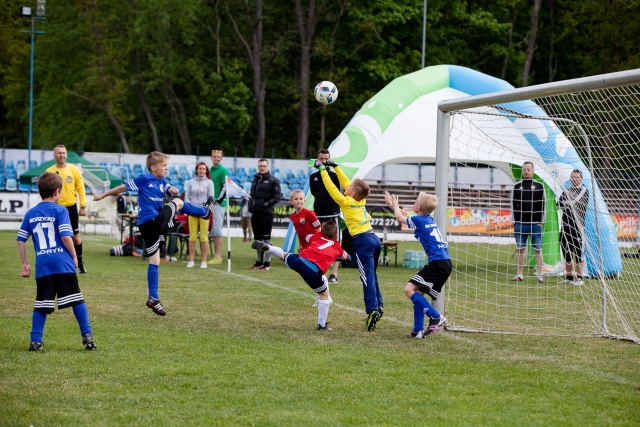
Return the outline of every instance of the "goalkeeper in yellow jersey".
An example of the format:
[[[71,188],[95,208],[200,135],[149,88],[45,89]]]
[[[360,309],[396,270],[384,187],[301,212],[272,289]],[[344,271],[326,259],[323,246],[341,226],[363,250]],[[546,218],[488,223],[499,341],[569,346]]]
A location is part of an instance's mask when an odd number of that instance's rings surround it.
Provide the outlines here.
[[[328,160],[323,163],[315,159],[311,159],[308,165],[319,169],[325,187],[331,197],[341,208],[349,232],[353,238],[353,246],[363,288],[365,307],[368,316],[364,323],[369,331],[374,330],[378,321],[383,315],[383,302],[378,283],[376,271],[381,250],[380,240],[374,233],[370,221],[371,217],[366,210],[366,198],[369,194],[369,186],[362,179],[356,178],[351,182],[335,162]],[[344,196],[329,177],[326,167],[333,167],[344,190]]]
[[[84,265],[82,255],[82,242],[79,229],[79,216],[85,216],[87,203],[86,199],[85,186],[81,173],[78,167],[72,164],[67,163],[67,151],[64,145],[57,145],[54,149],[54,157],[56,164],[48,168],[47,171],[59,175],[62,180],[62,189],[60,197],[57,203],[67,208],[74,235],[73,242],[78,261],[78,270],[80,274],[86,274],[87,272]],[[79,196],[80,208],[78,211],[77,200]]]

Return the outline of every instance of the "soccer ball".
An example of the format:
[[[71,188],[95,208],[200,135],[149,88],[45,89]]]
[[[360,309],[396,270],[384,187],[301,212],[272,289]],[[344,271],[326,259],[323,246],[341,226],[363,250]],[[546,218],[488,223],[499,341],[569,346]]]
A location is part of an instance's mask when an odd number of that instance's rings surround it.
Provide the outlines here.
[[[328,81],[322,81],[315,86],[314,92],[314,96],[317,101],[325,105],[331,104],[337,99],[338,95],[338,90],[336,86],[332,82]]]

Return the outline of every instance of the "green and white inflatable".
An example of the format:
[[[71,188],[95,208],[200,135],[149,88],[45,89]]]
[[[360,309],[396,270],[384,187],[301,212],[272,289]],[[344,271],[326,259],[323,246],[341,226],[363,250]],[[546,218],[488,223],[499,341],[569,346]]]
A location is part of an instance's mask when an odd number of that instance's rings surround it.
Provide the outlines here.
[[[395,79],[364,104],[329,148],[332,156],[349,178],[366,176],[372,169],[384,163],[423,163],[436,162],[437,105],[440,101],[514,89],[507,82],[467,68],[450,65],[440,65],[426,68]],[[574,168],[583,171],[585,185],[591,190],[593,185],[598,196],[600,191],[572,144],[551,120],[540,120],[532,125],[531,120],[504,117],[492,121],[490,126],[511,127],[518,132],[511,132],[518,147],[517,152],[505,149],[483,135],[481,123],[474,123],[471,139],[468,133],[464,138],[454,129],[450,138],[450,157],[452,162],[482,163],[500,168],[518,180],[520,176],[520,167],[526,160],[535,163],[536,179],[544,182],[547,192],[547,219],[543,252],[546,264],[553,264],[559,260],[559,234],[555,198],[569,182],[569,175]],[[587,214],[587,265],[592,275],[600,271],[609,274],[619,273],[622,267],[615,227],[602,197],[596,197],[598,204],[597,210],[593,203],[594,197],[590,197],[590,204]],[[543,117],[547,114],[531,100],[505,104],[510,111]],[[295,231],[290,227],[285,240],[285,251],[295,248]],[[596,211],[598,227],[596,231]]]

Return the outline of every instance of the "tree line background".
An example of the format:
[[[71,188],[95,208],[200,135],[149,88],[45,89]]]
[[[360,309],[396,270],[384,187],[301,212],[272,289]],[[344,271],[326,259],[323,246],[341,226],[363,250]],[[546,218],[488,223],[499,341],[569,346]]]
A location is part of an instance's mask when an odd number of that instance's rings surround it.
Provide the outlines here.
[[[36,36],[35,59],[33,147],[50,148],[63,142],[69,150],[140,153],[158,150],[173,154],[208,153],[211,148],[223,148],[228,155],[288,158],[308,158],[335,138],[362,104],[395,78],[422,68],[423,0],[50,0],[46,6],[46,21],[36,21],[36,30],[47,32]],[[607,73],[640,67],[640,0],[615,1],[541,0],[430,0],[427,12],[425,66],[444,64],[462,65],[502,79],[518,87]],[[0,137],[6,147],[27,148],[28,136],[30,36],[19,31],[29,29],[32,21],[19,17],[20,6],[35,6],[35,1],[4,0],[0,5]],[[340,93],[337,103],[325,107],[313,100],[313,87],[321,80],[334,81]]]

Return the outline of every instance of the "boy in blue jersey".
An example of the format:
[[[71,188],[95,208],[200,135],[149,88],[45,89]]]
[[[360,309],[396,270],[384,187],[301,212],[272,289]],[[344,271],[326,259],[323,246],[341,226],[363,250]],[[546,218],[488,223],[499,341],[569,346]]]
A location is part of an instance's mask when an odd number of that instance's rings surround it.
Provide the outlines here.
[[[56,203],[60,197],[62,188],[62,178],[55,173],[45,172],[39,178],[37,184],[42,201],[26,213],[17,235],[17,245],[22,264],[20,276],[27,278],[31,277],[31,269],[26,251],[26,242],[32,235],[36,257],[35,262],[37,292],[32,319],[31,343],[28,351],[43,351],[42,341],[47,314],[54,313],[56,301],[58,309],[72,307],[80,328],[82,343],[87,350],[95,350],[96,346],[92,333],[86,305],[78,284],[76,273],[78,262],[73,241],[74,233],[71,225],[67,208]]]
[[[156,314],[164,317],[167,313],[160,302],[158,291],[160,255],[159,249],[160,243],[164,240],[163,231],[167,226],[172,227],[172,221],[177,211],[181,210],[185,214],[197,217],[209,218],[215,204],[213,197],[209,197],[203,208],[188,202],[183,202],[178,196],[179,190],[169,184],[166,178],[168,171],[168,156],[163,153],[155,151],[148,155],[146,162],[149,172],[127,182],[104,193],[95,196],[93,200],[98,201],[110,195],[116,195],[126,191],[137,191],[139,208],[138,217],[138,228],[145,242],[149,263],[147,272],[148,290],[148,298],[145,304]],[[163,206],[164,196],[176,196],[176,197]]]
[[[409,217],[399,208],[397,196],[392,195],[385,191],[385,199],[387,206],[393,209],[398,222],[405,224],[410,228],[415,230],[414,235],[422,245],[428,257],[428,263],[405,284],[404,293],[414,304],[414,327],[408,338],[422,338],[437,331],[446,322],[446,318],[437,311],[427,300],[424,296],[426,292],[435,302],[452,270],[452,266],[448,249],[448,245],[442,238],[437,225],[431,215],[438,205],[438,198],[434,195],[420,192],[413,206],[413,211],[418,215]],[[425,330],[424,323],[425,315],[429,317],[429,325]]]

